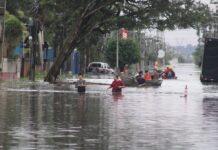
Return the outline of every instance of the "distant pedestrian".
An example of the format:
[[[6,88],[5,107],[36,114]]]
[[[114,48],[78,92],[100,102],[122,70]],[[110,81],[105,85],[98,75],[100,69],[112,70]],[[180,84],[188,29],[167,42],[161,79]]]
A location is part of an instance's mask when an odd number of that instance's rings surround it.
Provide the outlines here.
[[[78,78],[79,78],[76,83],[75,86],[76,87],[78,92],[80,93],[84,93],[86,90],[86,82],[83,78],[83,74],[81,73],[79,73]]]

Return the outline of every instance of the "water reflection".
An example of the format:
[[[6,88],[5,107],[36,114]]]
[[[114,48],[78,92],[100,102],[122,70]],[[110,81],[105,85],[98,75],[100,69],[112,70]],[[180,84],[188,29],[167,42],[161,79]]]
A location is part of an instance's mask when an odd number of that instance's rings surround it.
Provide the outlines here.
[[[208,124],[216,126],[218,123],[218,97],[214,97],[210,98],[211,97],[207,97],[203,99],[203,105],[204,117]],[[213,123],[217,122],[216,123],[216,124]],[[218,127],[217,128],[218,130]]]
[[[113,93],[111,94],[113,98],[114,101],[122,100],[124,96],[123,94],[118,92],[119,93]]]
[[[87,102],[87,94],[65,93],[45,93],[37,91],[39,87],[32,84],[25,88],[32,90],[29,92],[13,91],[1,92],[0,99],[1,99],[0,112],[0,146],[4,147],[4,149],[81,149],[87,147],[90,149],[97,149],[99,142],[98,127],[99,129],[99,96],[91,97],[93,96],[88,95],[89,99]],[[60,88],[58,87],[53,87],[54,92]]]
[[[208,97],[205,97],[203,100],[203,108],[205,117],[214,117],[212,118],[217,119],[217,124],[218,122],[218,97],[210,97],[212,98]]]

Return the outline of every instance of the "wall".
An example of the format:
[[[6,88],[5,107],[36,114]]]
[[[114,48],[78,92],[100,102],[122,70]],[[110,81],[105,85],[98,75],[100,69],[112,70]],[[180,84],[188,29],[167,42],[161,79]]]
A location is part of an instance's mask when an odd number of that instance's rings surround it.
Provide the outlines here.
[[[0,73],[0,80],[10,80],[19,79],[20,77],[21,66],[21,62],[20,59],[15,60],[4,58],[3,57],[2,66],[2,71]]]

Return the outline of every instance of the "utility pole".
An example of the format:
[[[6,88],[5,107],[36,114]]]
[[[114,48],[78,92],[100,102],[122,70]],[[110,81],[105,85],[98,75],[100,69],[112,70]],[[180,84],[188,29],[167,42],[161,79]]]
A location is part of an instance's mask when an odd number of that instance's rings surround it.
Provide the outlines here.
[[[22,51],[21,64],[21,68],[20,77],[23,78],[24,76],[24,63],[25,65],[24,51],[25,46],[24,43],[25,43],[24,34],[22,34]]]
[[[29,78],[31,81],[35,81],[35,72],[36,58],[37,42],[37,37],[38,23],[37,18],[39,6],[39,0],[33,0],[33,6],[31,12],[33,17],[30,21],[29,19],[29,28],[30,32],[29,41],[31,42],[30,45],[31,49],[30,62],[30,74]]]
[[[117,39],[116,52],[116,71],[118,75],[119,71],[119,30],[117,30],[117,34],[116,37],[117,35]]]
[[[0,3],[0,38],[1,48],[0,52],[1,50],[0,55],[0,63],[2,63],[3,59],[2,60],[3,56],[4,47],[5,37],[5,18],[6,4],[6,0],[2,0]]]

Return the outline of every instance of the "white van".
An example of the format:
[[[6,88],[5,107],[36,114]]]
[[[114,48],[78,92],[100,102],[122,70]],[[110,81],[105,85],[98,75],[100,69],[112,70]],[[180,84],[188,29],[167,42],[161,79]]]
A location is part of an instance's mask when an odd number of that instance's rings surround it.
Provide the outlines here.
[[[87,70],[87,72],[98,73],[106,73],[107,74],[108,73],[112,73],[113,75],[114,71],[107,63],[101,62],[92,62],[88,65]]]

